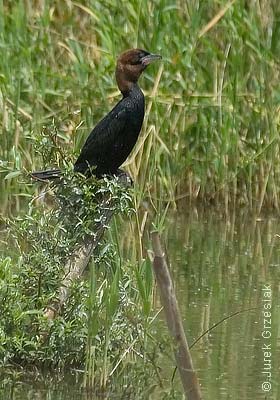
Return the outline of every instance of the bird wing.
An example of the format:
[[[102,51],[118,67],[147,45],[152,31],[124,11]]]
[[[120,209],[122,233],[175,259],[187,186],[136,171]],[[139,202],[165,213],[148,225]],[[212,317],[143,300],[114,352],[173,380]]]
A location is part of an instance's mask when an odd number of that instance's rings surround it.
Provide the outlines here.
[[[117,145],[118,141],[117,138],[125,128],[127,122],[128,110],[120,101],[112,111],[101,120],[95,127],[90,134],[87,139],[75,164],[76,166],[80,164],[86,164],[92,166],[102,164],[107,162],[106,157],[107,154],[111,154],[115,147],[115,151],[118,151]]]

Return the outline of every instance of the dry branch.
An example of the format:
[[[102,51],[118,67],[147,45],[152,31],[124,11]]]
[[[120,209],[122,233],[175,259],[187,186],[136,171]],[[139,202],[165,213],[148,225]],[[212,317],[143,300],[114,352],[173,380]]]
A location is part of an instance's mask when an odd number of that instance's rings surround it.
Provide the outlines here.
[[[183,385],[186,398],[190,400],[199,400],[202,398],[200,388],[195,370],[194,370],[191,356],[184,330],[172,281],[162,248],[160,241],[159,234],[156,232],[152,232],[152,242],[154,254],[153,268],[160,294],[161,302],[163,307],[168,328],[173,341],[175,358],[180,375],[181,380]]]
[[[94,251],[97,247],[115,211],[114,202],[109,195],[108,196],[101,201],[101,209],[104,210],[101,221],[96,224],[94,230],[94,234],[87,235],[83,240],[83,241],[77,248],[65,264],[64,269],[65,274],[58,292],[58,299],[51,305],[47,307],[43,315],[50,320],[55,318],[60,313],[61,309],[66,302],[70,294],[70,289],[72,284],[83,275]],[[117,177],[121,184],[125,187],[130,187],[132,181],[128,174],[123,173]]]

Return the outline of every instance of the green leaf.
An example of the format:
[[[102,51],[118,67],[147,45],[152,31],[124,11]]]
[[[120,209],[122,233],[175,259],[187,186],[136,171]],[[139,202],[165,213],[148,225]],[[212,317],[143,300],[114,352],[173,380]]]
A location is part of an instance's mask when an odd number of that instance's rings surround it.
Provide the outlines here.
[[[14,178],[22,174],[22,172],[18,170],[14,171],[13,171],[9,173],[5,176],[4,180],[9,180]]]

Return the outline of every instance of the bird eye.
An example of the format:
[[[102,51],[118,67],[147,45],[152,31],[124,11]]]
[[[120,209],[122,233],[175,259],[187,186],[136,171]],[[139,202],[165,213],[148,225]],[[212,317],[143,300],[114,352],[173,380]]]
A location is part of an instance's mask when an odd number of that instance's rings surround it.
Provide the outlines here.
[[[141,64],[141,56],[137,56],[137,57],[131,60],[130,64],[133,65],[137,65]]]

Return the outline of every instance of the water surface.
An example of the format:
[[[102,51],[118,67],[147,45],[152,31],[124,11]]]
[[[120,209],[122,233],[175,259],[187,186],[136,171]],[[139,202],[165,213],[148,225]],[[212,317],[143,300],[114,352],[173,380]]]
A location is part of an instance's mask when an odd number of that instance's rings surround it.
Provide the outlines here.
[[[279,235],[280,229],[279,219],[271,217],[258,218],[247,215],[232,215],[230,219],[221,218],[212,210],[185,219],[181,216],[170,222],[172,227],[168,232],[169,253],[174,272],[174,277],[189,343],[220,320],[238,311],[247,310],[223,322],[202,339],[192,350],[195,366],[197,370],[205,399],[280,399],[280,295],[280,239]]]
[[[194,210],[190,213],[182,212],[168,216],[163,238],[167,251],[189,344],[213,325],[235,313],[239,314],[227,319],[203,337],[191,350],[194,363],[202,389],[204,399],[231,399],[235,400],[280,399],[280,295],[280,222],[278,218],[271,216],[259,218],[244,214],[232,214],[229,218],[221,217],[212,209],[203,212]],[[103,398],[135,399],[132,393],[113,394],[97,397],[80,390],[81,382],[74,373],[69,377],[61,379],[52,375],[22,382],[15,381],[14,388],[9,385],[0,394],[4,400],[46,399],[53,400]],[[173,366],[168,358],[163,356],[162,367],[165,384],[169,386],[173,370]],[[179,378],[175,374],[174,389],[181,389]],[[155,393],[151,398],[160,399]]]

